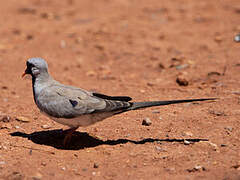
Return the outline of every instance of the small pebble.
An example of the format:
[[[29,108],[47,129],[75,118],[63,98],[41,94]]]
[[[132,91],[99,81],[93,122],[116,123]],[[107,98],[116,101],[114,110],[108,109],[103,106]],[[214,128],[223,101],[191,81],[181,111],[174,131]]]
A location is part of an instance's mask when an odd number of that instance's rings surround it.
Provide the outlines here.
[[[184,64],[176,66],[176,69],[179,70],[184,69],[189,67],[189,65],[187,64]]]
[[[46,166],[46,162],[42,162],[41,164],[42,166]]]
[[[224,129],[229,131],[232,132],[233,128],[230,126],[225,127]]]
[[[5,115],[7,116],[3,116],[0,120],[0,121],[5,122],[10,122],[11,118],[12,117]]]
[[[195,167],[191,169],[187,169],[188,172],[194,172],[202,170],[204,171],[207,169],[205,167],[198,165],[195,166]]]
[[[185,140],[184,141],[184,145],[190,145],[191,143],[189,141]]]
[[[22,116],[19,116],[15,118],[17,119],[15,120],[26,123],[30,122],[31,121],[27,118]]]
[[[160,152],[165,152],[167,151],[159,146],[156,146],[155,149]]]
[[[234,38],[235,42],[238,42],[239,44],[240,40],[240,34],[236,35]]]
[[[196,170],[201,170],[202,168],[202,166],[198,165],[197,165],[193,168]]]
[[[42,179],[42,174],[38,172],[39,173],[37,173],[31,178],[34,180],[38,180]]]
[[[144,118],[142,122],[142,125],[146,126],[150,126],[152,123],[150,119],[151,118]]]
[[[152,113],[156,113],[156,114],[161,112],[158,110],[153,110]]]
[[[181,86],[188,86],[189,82],[187,78],[185,76],[181,75],[179,75],[176,80],[177,83]]]
[[[64,167],[60,168],[64,171],[67,169]]]
[[[96,72],[94,71],[88,71],[86,74],[86,75],[91,77],[96,75]]]
[[[40,126],[44,129],[47,129],[52,128],[50,126],[45,124],[45,125]]]
[[[217,116],[226,116],[226,114],[222,111],[220,111],[210,110],[209,113]]]
[[[218,146],[215,144],[211,142],[208,142],[210,146],[212,146],[214,151],[218,151]]]
[[[96,168],[98,168],[100,166],[96,163],[94,163],[93,167]]]
[[[216,36],[214,40],[216,40],[214,41],[218,43],[222,42],[223,39],[222,36],[218,35],[219,36]]]
[[[173,167],[171,168],[166,168],[167,171],[171,172],[175,171],[175,168]]]

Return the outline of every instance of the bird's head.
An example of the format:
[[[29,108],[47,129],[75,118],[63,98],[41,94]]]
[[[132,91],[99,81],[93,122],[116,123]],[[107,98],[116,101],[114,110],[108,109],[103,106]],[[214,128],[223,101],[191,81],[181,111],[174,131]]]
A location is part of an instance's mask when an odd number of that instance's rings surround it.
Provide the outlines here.
[[[26,65],[27,67],[25,71],[22,76],[23,78],[26,74],[30,74],[31,76],[36,78],[37,77],[41,74],[49,73],[48,72],[48,66],[45,60],[41,58],[31,58],[27,60]]]

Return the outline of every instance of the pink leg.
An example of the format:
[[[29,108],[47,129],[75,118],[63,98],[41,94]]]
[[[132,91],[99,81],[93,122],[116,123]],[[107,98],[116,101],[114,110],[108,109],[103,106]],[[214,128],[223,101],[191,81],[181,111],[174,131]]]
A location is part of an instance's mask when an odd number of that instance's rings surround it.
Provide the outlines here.
[[[79,127],[73,127],[75,128],[71,128],[64,131],[64,133],[66,133],[63,143],[64,147],[65,147],[70,143],[72,136],[73,132]]]

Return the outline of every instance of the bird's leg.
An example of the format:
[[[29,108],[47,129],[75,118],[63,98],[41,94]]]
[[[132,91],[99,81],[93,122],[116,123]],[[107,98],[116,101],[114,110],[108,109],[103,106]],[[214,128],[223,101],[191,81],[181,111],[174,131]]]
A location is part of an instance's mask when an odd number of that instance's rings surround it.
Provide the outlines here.
[[[63,144],[65,147],[70,143],[73,132],[79,127],[74,127],[69,129],[68,129],[63,132],[66,133],[65,136],[63,143]]]

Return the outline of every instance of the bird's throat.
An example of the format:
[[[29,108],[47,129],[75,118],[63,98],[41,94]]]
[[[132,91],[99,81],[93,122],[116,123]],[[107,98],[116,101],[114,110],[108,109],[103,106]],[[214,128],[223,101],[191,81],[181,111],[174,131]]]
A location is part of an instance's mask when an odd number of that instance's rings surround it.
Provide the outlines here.
[[[34,98],[35,103],[37,104],[36,100],[43,88],[46,88],[48,85],[49,80],[52,79],[48,74],[46,75],[42,75],[37,77],[33,76],[32,77],[32,86]]]

